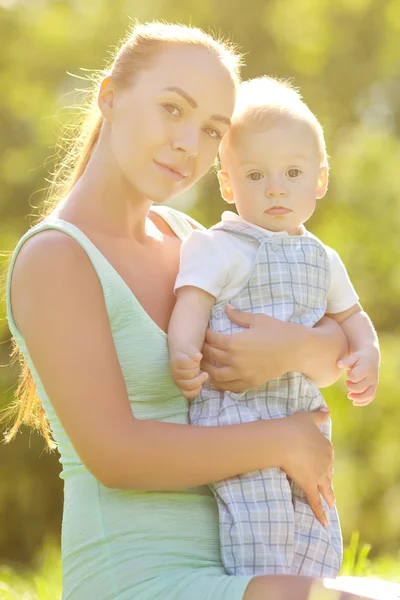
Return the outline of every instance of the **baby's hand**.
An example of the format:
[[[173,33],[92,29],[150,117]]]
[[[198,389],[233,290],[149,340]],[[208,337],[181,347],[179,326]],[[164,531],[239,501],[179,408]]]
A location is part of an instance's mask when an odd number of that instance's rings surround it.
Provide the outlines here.
[[[345,383],[349,391],[348,398],[352,400],[354,406],[365,406],[374,400],[379,379],[379,371],[380,357],[379,350],[374,347],[370,347],[354,352],[344,359],[337,362],[338,368],[347,368],[347,379]]]
[[[198,351],[194,351],[189,354],[180,351],[176,351],[171,355],[170,362],[170,372],[175,384],[180,390],[183,396],[189,399],[195,398],[199,393],[204,382],[208,378],[208,374],[200,371],[200,362],[202,358],[202,354]]]

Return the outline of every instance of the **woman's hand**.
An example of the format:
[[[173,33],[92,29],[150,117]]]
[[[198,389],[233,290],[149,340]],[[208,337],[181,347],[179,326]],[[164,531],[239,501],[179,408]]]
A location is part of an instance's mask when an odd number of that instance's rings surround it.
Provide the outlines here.
[[[217,389],[238,392],[263,384],[289,371],[301,372],[309,377],[320,387],[331,385],[340,375],[342,371],[336,365],[336,361],[345,355],[347,348],[346,338],[340,326],[331,319],[325,317],[313,328],[276,319],[264,314],[254,314],[237,310],[227,305],[225,310],[231,321],[247,329],[233,335],[218,333],[208,329],[202,351],[203,355],[202,370],[208,373],[212,383]]]
[[[229,390],[235,392],[240,392],[246,389],[260,385],[286,372],[286,357],[292,338],[290,328],[292,324],[275,319],[264,314],[254,314],[240,311],[226,305],[226,314],[234,323],[248,329],[231,335],[218,333],[208,329],[206,333],[205,343],[202,350],[203,355],[202,370],[208,373],[214,386],[221,390]]]
[[[321,494],[332,509],[335,503],[335,496],[332,486],[333,464],[333,447],[330,441],[326,439],[317,427],[329,418],[329,408],[309,413],[300,412],[283,419],[277,419],[282,431],[279,437],[282,441],[280,452],[282,457],[279,466],[290,478],[302,488],[316,517],[323,525],[327,524],[326,518],[321,501]]]

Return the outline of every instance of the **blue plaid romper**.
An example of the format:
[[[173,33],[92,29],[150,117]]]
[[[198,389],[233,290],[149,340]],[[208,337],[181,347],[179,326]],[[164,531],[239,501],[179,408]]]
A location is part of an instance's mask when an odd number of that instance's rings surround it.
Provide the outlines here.
[[[336,509],[330,509],[322,498],[328,521],[326,529],[317,521],[302,490],[278,467],[244,474],[212,484],[211,488],[218,502],[222,560],[228,573],[233,575],[290,574],[335,577],[339,572],[342,560],[342,537]],[[224,230],[227,235],[251,236],[258,247],[255,262],[247,283],[241,291],[228,301],[238,309],[255,313],[264,313],[278,319],[297,323],[312,327],[325,314],[330,280],[330,271],[327,253],[322,243],[308,232],[301,236],[268,236],[248,225],[231,221],[217,224],[213,229]],[[322,395],[313,382],[301,373],[290,372],[258,387],[249,389],[245,393],[220,392],[205,382],[201,392],[191,403],[190,420],[193,425],[210,426],[234,424],[284,417],[299,411],[313,411],[325,405]],[[216,332],[231,334],[243,329],[229,320],[224,310],[226,302],[216,303],[212,310],[210,326]],[[320,427],[323,434],[330,439],[331,425],[330,420]]]

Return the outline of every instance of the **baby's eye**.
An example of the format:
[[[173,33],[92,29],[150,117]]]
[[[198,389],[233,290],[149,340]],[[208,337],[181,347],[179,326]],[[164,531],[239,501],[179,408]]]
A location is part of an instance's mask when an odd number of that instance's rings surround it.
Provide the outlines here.
[[[213,139],[221,140],[222,139],[222,135],[220,131],[214,128],[210,127],[207,127],[203,129],[207,135]]]
[[[262,173],[258,172],[252,172],[247,175],[247,177],[252,181],[258,181],[262,179],[263,177]]]
[[[170,103],[164,103],[162,106],[167,112],[173,116],[181,116],[182,112],[182,109],[178,106],[174,104]]]
[[[299,169],[295,168],[292,168],[287,171],[287,175],[291,178],[296,178],[300,176],[301,175],[301,171]]]

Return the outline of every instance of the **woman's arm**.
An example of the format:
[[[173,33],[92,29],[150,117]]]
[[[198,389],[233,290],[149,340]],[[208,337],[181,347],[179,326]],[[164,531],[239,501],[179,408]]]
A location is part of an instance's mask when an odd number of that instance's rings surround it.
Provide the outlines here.
[[[384,589],[381,596],[371,595],[368,594],[366,585],[361,586],[357,584],[357,578],[352,578],[344,584],[341,580],[323,579],[318,579],[304,576],[282,575],[269,575],[256,577],[251,580],[244,595],[244,600],[351,600],[373,598],[380,598],[383,600],[388,596],[384,596]],[[353,590],[353,592],[341,591],[338,590]],[[359,590],[362,586],[362,591],[357,592],[357,586]]]
[[[301,336],[305,339],[296,343],[296,358],[294,371],[301,372],[308,376],[320,388],[327,387],[336,382],[343,373],[344,369],[338,367],[337,361],[347,356],[348,352],[348,345],[346,337],[341,327],[331,319],[325,316],[312,328],[304,327],[300,325],[303,329]]]
[[[59,419],[80,458],[90,472],[106,486],[120,488],[144,490],[166,490],[194,486],[222,479],[244,472],[280,465],[304,490],[317,517],[322,521],[324,517],[319,492],[332,504],[334,498],[331,486],[332,447],[317,428],[329,415],[320,411],[312,414],[300,413],[285,419],[222,427],[199,427],[136,419],[129,403],[125,383],[116,353],[100,283],[86,254],[74,240],[59,232],[46,230],[28,240],[17,258],[12,279],[12,308],[15,321],[25,340],[31,357]]]
[[[278,320],[263,314],[256,315],[239,311],[228,305],[225,310],[230,319],[237,324],[246,328],[246,330],[232,335],[220,334],[207,330],[203,354],[202,368],[209,374],[216,387],[233,391],[241,391],[264,383],[289,371],[304,373],[320,387],[324,387],[335,382],[343,371],[336,366],[337,360],[347,355],[347,340],[340,326],[331,319],[325,317],[313,328]]]

